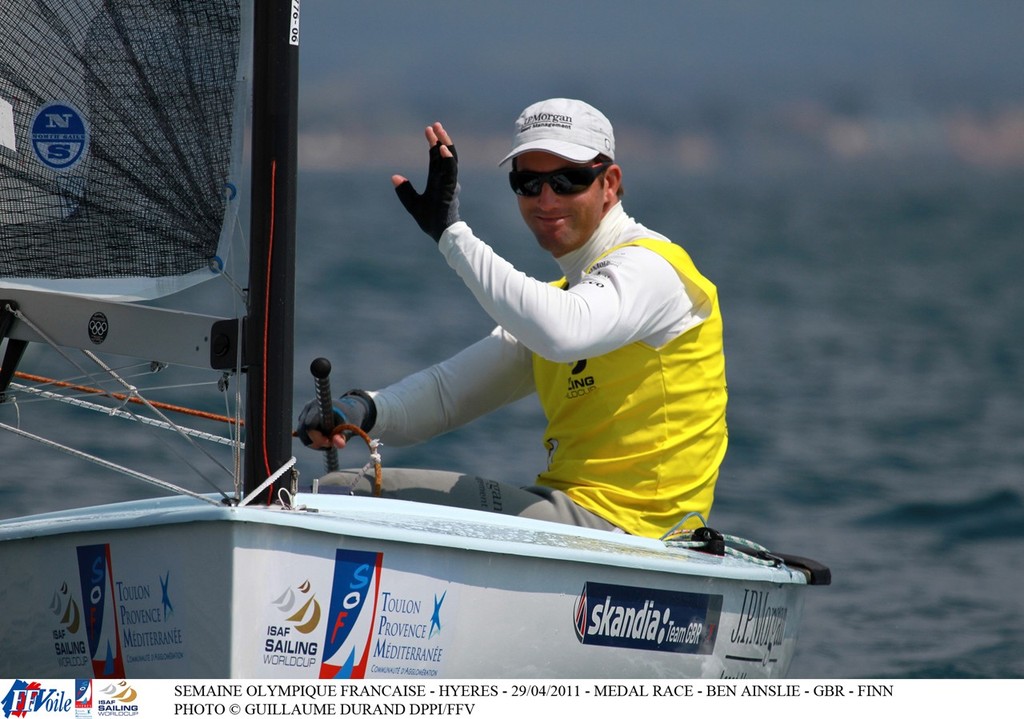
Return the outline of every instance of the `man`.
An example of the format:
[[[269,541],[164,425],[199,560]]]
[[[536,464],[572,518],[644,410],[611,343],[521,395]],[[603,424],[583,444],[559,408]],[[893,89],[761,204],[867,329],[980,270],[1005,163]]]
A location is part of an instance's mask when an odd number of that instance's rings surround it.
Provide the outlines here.
[[[726,388],[721,319],[715,286],[699,273],[683,249],[626,216],[621,204],[622,170],[615,162],[614,130],[604,114],[582,101],[556,98],[533,104],[518,117],[512,149],[500,163],[511,162],[510,182],[524,220],[540,246],[554,257],[565,276],[557,283],[540,282],[519,272],[474,234],[458,213],[457,157],[452,140],[439,122],[425,129],[431,154],[426,189],[419,195],[403,175],[391,178],[400,200],[498,326],[492,334],[449,359],[377,392],[352,391],[335,402],[336,421],[359,425],[388,444],[407,444],[426,440],[536,391],[549,423],[544,438],[550,461],[533,486],[521,488],[457,474],[411,470],[384,470],[384,496],[462,506],[648,536],[662,536],[694,511],[707,517],[726,444]],[[317,448],[327,447],[315,401],[300,415],[300,438]],[[368,493],[368,479],[359,471],[330,475],[321,481]],[[345,433],[335,433],[334,446],[345,446]]]

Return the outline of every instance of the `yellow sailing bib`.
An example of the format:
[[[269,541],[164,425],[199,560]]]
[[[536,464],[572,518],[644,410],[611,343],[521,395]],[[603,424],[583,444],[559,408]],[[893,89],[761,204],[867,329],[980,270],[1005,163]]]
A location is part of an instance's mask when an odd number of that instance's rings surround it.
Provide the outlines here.
[[[661,536],[693,510],[707,517],[712,505],[714,488],[727,445],[726,408],[727,394],[721,320],[716,287],[699,272],[688,255],[679,245],[652,239],[638,239],[608,250],[635,245],[650,249],[669,261],[687,285],[701,290],[711,312],[705,320],[657,350],[639,341],[600,356],[566,364],[553,362],[534,354],[533,367],[538,394],[548,422],[545,438],[550,464],[537,483],[566,492],[575,502],[630,533],[647,536]]]

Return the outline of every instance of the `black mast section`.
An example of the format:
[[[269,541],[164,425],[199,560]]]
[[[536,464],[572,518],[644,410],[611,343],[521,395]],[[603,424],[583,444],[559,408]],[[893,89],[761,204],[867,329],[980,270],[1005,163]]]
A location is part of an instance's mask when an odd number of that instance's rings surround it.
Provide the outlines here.
[[[249,275],[248,314],[246,322],[247,394],[244,494],[250,493],[292,457],[291,431],[294,323],[295,213],[297,154],[298,36],[299,0],[255,0],[253,71],[251,254]],[[276,494],[276,488],[289,485],[290,473],[286,473],[260,500],[269,503]]]

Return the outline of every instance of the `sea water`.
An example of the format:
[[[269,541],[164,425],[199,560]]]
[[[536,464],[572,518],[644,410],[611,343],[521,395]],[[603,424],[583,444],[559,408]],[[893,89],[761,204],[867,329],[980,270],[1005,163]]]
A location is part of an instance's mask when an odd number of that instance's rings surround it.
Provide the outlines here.
[[[814,558],[832,568],[832,586],[810,588],[792,677],[1024,677],[1024,239],[1024,174],[975,172],[959,167],[875,167],[829,169],[782,176],[646,176],[627,167],[624,205],[629,215],[685,246],[720,292],[728,364],[730,446],[709,524],[776,550]],[[308,364],[317,355],[332,360],[334,389],[377,388],[452,354],[487,333],[493,324],[396,201],[385,171],[301,175],[299,194],[295,410],[312,395]],[[517,484],[529,483],[543,466],[542,419],[537,400],[529,398],[463,429],[414,448],[383,447],[384,465],[437,467],[469,472]],[[16,437],[0,435],[5,465],[0,517],[155,493],[120,478],[98,486],[92,479],[101,472],[71,457],[52,456]],[[463,174],[461,214],[500,253],[532,276],[553,280],[558,270],[525,230],[503,175],[498,169]],[[102,431],[91,414],[60,425],[63,440],[92,450],[166,461],[149,443],[130,444],[119,433]],[[320,456],[295,445],[304,482],[320,473]],[[366,451],[353,445],[342,453],[343,465],[361,466]]]

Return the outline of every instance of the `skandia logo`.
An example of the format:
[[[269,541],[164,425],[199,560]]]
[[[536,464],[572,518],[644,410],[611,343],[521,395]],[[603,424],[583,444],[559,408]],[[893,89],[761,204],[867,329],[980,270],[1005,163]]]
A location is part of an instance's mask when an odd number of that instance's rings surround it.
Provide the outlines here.
[[[0,702],[0,707],[5,718],[15,717],[22,718],[35,713],[60,713],[69,712],[73,705],[73,700],[64,691],[45,687],[37,681],[14,680],[8,691]]]
[[[578,639],[583,644],[691,654],[711,654],[714,650],[722,607],[722,596],[586,582],[575,607],[575,628]]]

